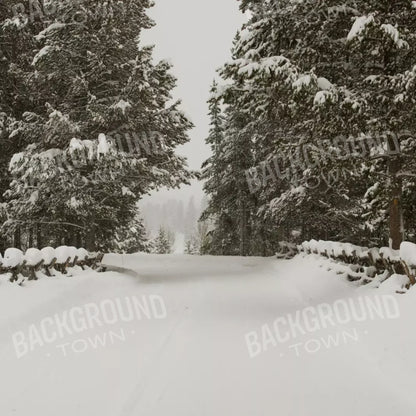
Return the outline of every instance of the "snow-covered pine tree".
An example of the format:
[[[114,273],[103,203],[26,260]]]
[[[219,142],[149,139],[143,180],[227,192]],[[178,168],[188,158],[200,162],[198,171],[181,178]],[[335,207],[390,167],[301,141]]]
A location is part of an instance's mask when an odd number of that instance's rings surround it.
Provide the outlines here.
[[[171,254],[173,249],[173,245],[174,241],[172,241],[172,237],[173,237],[171,232],[163,227],[159,227],[159,231],[157,236],[152,243],[152,249],[153,253],[160,254]]]
[[[214,254],[232,255],[234,254],[247,255],[251,254],[250,233],[250,219],[252,214],[253,200],[245,176],[245,171],[252,166],[251,136],[245,129],[245,114],[242,113],[238,104],[242,94],[238,87],[219,91],[214,83],[209,102],[211,125],[210,133],[207,142],[211,147],[212,155],[203,166],[203,177],[207,180],[205,184],[205,190],[209,196],[208,206],[201,219],[209,219],[215,224],[210,233],[210,246],[209,253]],[[221,103],[225,104],[225,111],[221,111]]]
[[[149,253],[151,250],[151,245],[148,239],[147,232],[145,228],[143,220],[139,212],[138,211],[134,217],[131,220],[127,226],[120,227],[117,231],[114,243],[114,252],[130,254],[141,252]]]
[[[218,85],[215,80],[210,91],[211,95],[208,102],[209,106],[210,128],[209,135],[205,142],[210,146],[212,154],[210,158],[206,160],[202,166],[202,178],[204,181],[204,189],[207,195],[209,195],[208,204],[202,214],[202,219],[205,221],[209,220],[215,225],[210,232],[209,246],[206,253],[221,255],[235,253],[235,246],[238,242],[236,232],[236,221],[230,214],[227,196],[230,188],[228,183],[224,182],[224,172],[226,171],[228,164],[225,151],[226,147],[225,126],[225,116],[221,107],[221,98],[218,89]]]
[[[39,22],[29,25],[24,15],[18,13],[22,6],[18,0],[5,0],[0,3],[0,204],[2,208],[0,214],[0,225],[7,217],[7,208],[5,204],[4,194],[12,180],[8,171],[10,160],[14,154],[24,149],[27,144],[17,133],[20,127],[19,121],[23,114],[36,108],[38,104],[31,95],[29,91],[30,81],[30,76],[33,72],[31,65],[35,43],[34,36],[41,26]],[[10,234],[0,233],[0,251],[9,246],[14,244],[18,247],[22,238],[18,229],[13,238]]]
[[[65,240],[86,242],[90,249],[103,248],[112,241],[117,229],[128,225],[140,197],[148,191],[163,185],[175,187],[189,180],[193,175],[187,171],[185,160],[174,153],[176,147],[188,140],[187,131],[192,125],[178,108],[179,102],[172,103],[170,93],[176,82],[169,72],[170,66],[165,62],[152,64],[152,47],[138,48],[141,30],[151,27],[152,23],[145,13],[151,1],[106,2],[106,13],[97,13],[97,2],[89,0],[65,3],[63,16],[74,16],[82,12],[84,17],[80,24],[64,21],[54,21],[37,34],[37,52],[33,59],[32,95],[38,103],[37,109],[26,113],[22,118],[18,137],[32,145],[13,160],[12,169],[15,181],[7,194],[9,199],[7,230],[41,224],[44,240]]]
[[[414,209],[415,175],[416,168],[414,158],[416,149],[415,128],[415,121],[416,41],[416,4],[413,0],[387,1],[356,1],[357,17],[348,31],[346,48],[350,57],[350,72],[354,77],[353,89],[360,94],[365,105],[366,123],[363,134],[370,136],[382,136],[384,140],[384,151],[390,151],[390,155],[377,155],[366,163],[373,181],[373,185],[367,195],[370,202],[368,211],[364,213],[371,226],[381,234],[383,244],[390,237],[393,248],[398,249],[405,233],[409,236],[414,235],[416,222],[412,214]],[[388,217],[388,226],[383,220]]]
[[[325,148],[324,141],[342,132],[327,131],[317,134],[320,124],[320,117],[325,116],[325,106],[317,107],[315,99],[317,94],[330,94],[333,85],[324,75],[329,77],[337,57],[335,52],[339,43],[339,34],[346,25],[342,20],[351,12],[348,7],[340,13],[328,13],[335,2],[283,2],[263,2],[261,7],[256,2],[246,2],[245,7],[251,7],[252,18],[244,28],[241,37],[235,48],[236,59],[226,66],[226,74],[233,79],[243,78],[245,99],[242,103],[245,113],[253,116],[247,119],[247,128],[252,131],[255,142],[255,168],[252,179],[252,184],[258,199],[258,214],[253,226],[261,237],[272,245],[276,239],[276,226],[279,226],[278,238],[291,239],[293,233],[301,233],[304,238],[342,238],[342,231],[351,230],[353,223],[350,211],[353,207],[352,198],[347,198],[344,186],[331,187],[321,179],[338,166],[329,156],[332,149]],[[320,65],[326,70],[319,74]],[[336,118],[332,126],[336,127]]]
[[[393,158],[378,155],[386,150],[386,144],[380,143],[380,135],[387,134],[390,151],[394,147],[402,129],[413,132],[413,112],[404,109],[413,108],[415,12],[412,1],[350,2],[305,0],[301,2],[290,1],[247,1],[242,2],[242,11],[250,11],[251,17],[233,48],[234,59],[221,71],[229,92],[239,90],[239,98],[234,101],[234,110],[243,114],[240,131],[251,132],[255,172],[249,181],[255,190],[257,214],[251,221],[253,243],[257,234],[272,243],[275,239],[275,232],[267,233],[280,225],[279,238],[289,239],[300,234],[304,238],[344,239],[362,243],[371,242],[386,243],[386,221],[376,215],[390,206],[391,234],[399,242],[400,206],[411,199],[406,196],[400,203],[404,162],[407,163],[406,189],[412,189],[413,166],[408,155],[412,154],[415,140],[408,140],[409,134],[401,135],[402,156]],[[377,201],[370,200],[378,183]],[[370,221],[374,213],[379,229]],[[363,205],[371,208],[367,213],[362,209]],[[370,199],[369,204],[363,204],[363,198]],[[363,222],[363,213],[368,220]]]
[[[196,255],[200,255],[207,254],[210,248],[209,228],[210,228],[208,221],[199,221],[194,231],[191,236],[189,236],[185,243],[185,254]]]

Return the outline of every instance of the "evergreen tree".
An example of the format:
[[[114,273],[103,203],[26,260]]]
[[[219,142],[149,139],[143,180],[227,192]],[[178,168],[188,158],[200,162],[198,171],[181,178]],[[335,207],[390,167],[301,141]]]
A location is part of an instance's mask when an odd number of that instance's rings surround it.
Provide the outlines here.
[[[38,103],[30,93],[30,75],[33,71],[31,65],[35,43],[34,35],[39,28],[39,23],[30,25],[22,15],[17,13],[21,4],[16,0],[1,1],[0,8],[0,151],[0,203],[1,207],[0,218],[0,225],[7,217],[7,207],[5,203],[4,192],[8,189],[11,179],[8,169],[13,154],[21,151],[28,143],[18,135],[20,125],[19,121],[25,113],[37,107]],[[14,244],[20,247],[20,234],[16,233],[13,240],[9,234],[0,233],[0,252],[7,246]]]
[[[213,254],[230,255],[237,254],[246,255],[250,254],[250,235],[251,197],[248,185],[245,179],[245,171],[252,166],[251,143],[251,137],[243,128],[245,118],[237,104],[240,94],[237,88],[228,90],[225,97],[218,93],[215,82],[211,91],[211,98],[209,102],[211,125],[210,133],[207,142],[212,148],[212,157],[203,164],[203,177],[206,181],[204,188],[210,197],[207,208],[203,214],[202,219],[210,219],[215,222],[214,228],[210,233],[211,246],[209,252]],[[227,106],[223,115],[220,104],[221,98]]]
[[[132,254],[142,252],[149,253],[152,248],[147,236],[147,232],[143,222],[143,220],[139,213],[136,213],[128,225],[121,228],[117,230],[114,245],[114,251],[119,253]]]
[[[394,248],[398,248],[401,238],[401,207],[405,210],[406,229],[413,234],[415,227],[412,215],[414,166],[413,157],[415,140],[410,136],[414,129],[414,96],[415,10],[412,1],[352,1],[348,2],[307,0],[300,2],[290,0],[260,1],[242,1],[242,11],[250,11],[251,18],[237,38],[233,48],[233,60],[220,71],[226,85],[217,96],[228,106],[223,129],[222,155],[214,155],[208,162],[208,192],[212,198],[210,203],[211,215],[229,211],[237,213],[241,223],[241,206],[247,206],[251,253],[268,254],[279,239],[317,238],[343,240],[364,244],[387,244],[388,219]],[[226,170],[239,165],[252,167],[246,174],[252,197],[248,197],[237,184],[243,172],[236,168],[229,179]],[[222,181],[213,185],[212,176],[216,164]],[[217,223],[212,234],[226,235],[225,228]],[[240,231],[245,228],[237,223],[230,228]],[[215,193],[225,190],[221,197]],[[245,141],[235,140],[245,136]]]
[[[37,49],[32,61],[30,94],[37,103],[37,107],[23,114],[19,121],[19,129],[15,135],[18,140],[32,144],[12,160],[13,182],[8,192],[7,220],[2,230],[9,233],[23,227],[31,229],[35,224],[40,225],[44,240],[83,242],[91,249],[109,247],[117,230],[128,226],[140,197],[151,190],[163,185],[176,187],[194,177],[186,169],[186,161],[174,153],[175,148],[188,140],[187,131],[192,125],[179,109],[179,102],[171,103],[170,92],[175,85],[175,78],[169,73],[170,67],[166,62],[152,64],[152,48],[138,48],[141,31],[153,26],[145,10],[152,5],[150,1],[106,2],[105,13],[97,13],[97,1],[80,0],[75,3],[69,2],[62,5],[61,16],[74,16],[82,10],[85,20],[79,24],[55,21],[36,34]]]
[[[158,235],[154,241],[153,242],[153,252],[157,254],[171,254],[172,252],[173,245],[172,236],[169,230],[165,229],[164,227],[160,227]]]

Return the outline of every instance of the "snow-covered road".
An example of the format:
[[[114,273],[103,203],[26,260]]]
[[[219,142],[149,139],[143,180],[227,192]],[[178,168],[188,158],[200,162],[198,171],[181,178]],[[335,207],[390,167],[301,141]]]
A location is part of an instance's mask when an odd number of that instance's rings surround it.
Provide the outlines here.
[[[261,326],[271,328],[276,319],[322,303],[333,304],[336,300],[382,295],[383,289],[357,288],[327,269],[324,262],[310,257],[284,261],[274,259],[140,255],[124,256],[110,255],[105,257],[105,263],[119,268],[119,272],[91,273],[59,278],[40,279],[21,288],[2,281],[0,287],[0,416],[241,416],[352,416],[413,416],[416,412],[416,397],[414,390],[416,371],[414,317],[416,313],[416,294],[396,295],[400,311],[399,319],[379,319],[353,322],[300,336],[283,343],[269,340],[269,349],[251,359],[245,337],[247,333],[262,334]],[[155,316],[129,322],[120,320],[111,324],[93,321],[88,330],[75,333],[73,324],[57,341],[49,342],[56,324],[54,315],[76,317],[78,323],[95,309],[91,306],[134,297],[145,301],[154,295],[166,305],[166,317]],[[33,349],[18,359],[12,336],[21,330],[20,350]],[[327,340],[342,333],[355,334],[332,345]]]

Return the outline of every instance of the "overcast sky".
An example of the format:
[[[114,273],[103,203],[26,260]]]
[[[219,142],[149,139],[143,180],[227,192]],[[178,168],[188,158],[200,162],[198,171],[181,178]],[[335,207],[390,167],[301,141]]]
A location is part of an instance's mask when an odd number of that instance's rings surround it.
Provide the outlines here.
[[[209,88],[216,74],[216,69],[222,65],[225,61],[230,59],[230,50],[234,36],[244,20],[244,16],[238,11],[239,2],[235,0],[156,0],[156,5],[149,13],[156,23],[156,27],[144,33],[142,39],[143,44],[155,44],[155,59],[167,59],[174,65],[173,72],[178,79],[178,86],[174,92],[174,97],[183,100],[182,108],[196,127],[190,132],[191,142],[177,152],[188,157],[191,169],[199,169],[203,161],[207,159],[210,153],[204,142],[209,130],[208,107],[206,102],[209,95]],[[202,193],[200,184],[177,191],[162,191],[150,198],[155,202],[171,197],[185,199],[194,194],[196,199],[200,199]]]

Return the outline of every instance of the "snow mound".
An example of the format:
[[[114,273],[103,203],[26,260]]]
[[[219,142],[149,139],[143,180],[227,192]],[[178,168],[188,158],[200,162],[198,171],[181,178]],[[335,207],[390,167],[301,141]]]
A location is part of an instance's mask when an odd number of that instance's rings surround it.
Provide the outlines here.
[[[22,251],[18,249],[14,248],[7,248],[4,255],[3,266],[6,267],[13,268],[18,266],[23,263],[24,259],[24,255]]]
[[[394,274],[380,285],[379,288],[386,292],[390,293],[394,293],[398,291],[402,291],[406,289],[406,287],[409,283],[409,279],[408,277],[404,275]]]
[[[74,258],[77,257],[78,251],[76,247],[70,246],[72,247],[68,247],[68,251],[71,263],[72,262],[76,259]]]
[[[40,250],[36,248],[30,248],[26,250],[25,256],[26,264],[29,266],[35,266],[39,264],[43,259],[42,254]]]
[[[391,261],[399,261],[400,259],[400,253],[398,250],[394,250],[390,248],[386,247],[384,247],[379,250],[381,256],[382,254],[383,258],[384,258]]]
[[[416,244],[415,244],[408,242],[403,242],[400,247],[400,257],[403,261],[407,263],[408,266],[416,266]]]
[[[81,248],[77,250],[77,256],[80,261],[84,261],[87,257],[88,259],[88,251],[83,248]]]
[[[72,257],[71,256],[70,252],[69,247],[65,246],[61,246],[57,248],[56,248],[55,252],[58,264],[62,264],[67,262],[68,258]]]
[[[44,264],[46,265],[50,265],[54,259],[56,255],[55,253],[55,249],[54,249],[51,247],[46,247],[42,249],[41,250],[42,259],[44,260]]]

